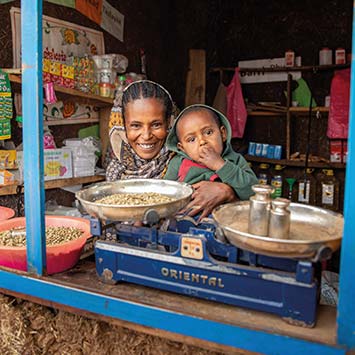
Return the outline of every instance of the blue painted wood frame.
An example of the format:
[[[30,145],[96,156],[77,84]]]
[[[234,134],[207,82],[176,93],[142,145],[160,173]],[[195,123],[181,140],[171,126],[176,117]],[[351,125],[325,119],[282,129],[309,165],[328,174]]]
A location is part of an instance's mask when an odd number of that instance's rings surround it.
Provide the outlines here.
[[[33,277],[20,275],[0,270],[0,284],[1,288],[55,302],[91,312],[177,333],[238,348],[270,354],[344,354],[346,350],[354,347],[354,333],[355,313],[353,305],[355,290],[352,283],[354,279],[353,259],[355,243],[352,239],[354,228],[354,218],[349,214],[353,209],[355,200],[353,182],[355,177],[354,173],[355,125],[350,124],[349,151],[346,181],[345,206],[345,226],[343,248],[341,263],[341,281],[338,319],[339,327],[338,335],[340,347],[314,343],[281,335],[246,329],[177,313],[85,291],[62,286]],[[25,143],[24,141],[25,171],[26,200],[25,211],[27,218],[27,226],[30,237],[28,259],[30,270],[40,275],[45,264],[44,245],[43,197],[42,128],[41,56],[42,51],[41,34],[41,19],[42,13],[41,0],[22,0],[23,27],[22,32],[22,47],[24,75],[23,80]],[[352,65],[351,120],[353,124],[354,94],[354,68]]]
[[[338,315],[337,319],[338,325],[338,340],[339,344],[346,344],[348,347],[355,348],[355,308],[354,304],[355,298],[355,286],[354,288],[355,272],[354,262],[355,260],[355,58],[353,52],[351,66],[351,78],[350,101],[349,123],[348,156],[346,171],[346,175],[344,199],[344,231],[342,245],[340,272],[340,285],[339,292]],[[354,52],[355,46],[355,1],[353,7],[352,47]]]
[[[150,327],[161,329],[225,345],[265,354],[297,355],[302,354],[313,355],[336,355],[345,354],[345,350],[339,347],[334,347],[281,335],[252,330],[208,320],[150,306],[115,298],[105,295],[59,285],[32,277],[25,277],[6,271],[0,271],[1,287],[21,293],[30,294],[35,297],[66,305],[94,313],[116,318]]]
[[[43,100],[42,67],[42,1],[35,1],[21,0],[21,33],[22,39],[21,43],[22,55],[22,97],[23,131],[24,167],[25,206],[27,245],[27,255],[28,271],[31,273],[42,274],[42,271],[46,264],[45,239],[40,237],[45,235],[44,208],[44,189],[43,166]]]

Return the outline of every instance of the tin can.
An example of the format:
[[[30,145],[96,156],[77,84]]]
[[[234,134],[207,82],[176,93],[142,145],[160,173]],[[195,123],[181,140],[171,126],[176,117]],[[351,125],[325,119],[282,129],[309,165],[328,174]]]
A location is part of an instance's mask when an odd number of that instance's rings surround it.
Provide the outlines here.
[[[255,192],[254,196],[250,197],[249,214],[248,228],[248,232],[255,235],[264,236],[268,236],[269,222],[270,208],[271,198],[270,196],[274,189],[269,185],[253,185],[251,189]]]
[[[269,237],[277,239],[288,239],[290,230],[290,212],[288,209],[290,202],[288,199],[282,198],[277,198],[271,202],[270,218],[269,229],[269,234],[268,232]]]
[[[285,66],[288,67],[293,67],[295,64],[295,52],[292,50],[290,49],[285,52]]]
[[[323,47],[319,52],[319,65],[331,65],[332,63],[332,50],[326,47]]]
[[[337,48],[335,52],[335,64],[345,64],[346,62],[346,56],[345,49],[341,48]]]

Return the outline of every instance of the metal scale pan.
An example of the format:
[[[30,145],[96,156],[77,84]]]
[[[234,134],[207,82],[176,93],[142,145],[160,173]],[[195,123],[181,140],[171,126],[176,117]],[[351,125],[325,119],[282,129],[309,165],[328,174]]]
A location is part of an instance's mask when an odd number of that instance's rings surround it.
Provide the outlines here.
[[[129,180],[123,180],[112,182],[104,182],[93,185],[76,193],[76,197],[84,209],[92,216],[103,220],[120,221],[147,221],[147,215],[151,212],[151,219],[155,222],[157,218],[164,218],[174,214],[185,206],[190,201],[193,190],[191,186],[183,183],[173,181],[154,179],[133,179]],[[175,198],[172,201],[153,205],[115,205],[105,204],[94,202],[99,199],[113,194],[124,193],[148,193],[150,192],[158,193]]]
[[[343,230],[343,217],[341,214],[312,206],[294,203],[290,204],[291,217],[290,234],[288,239],[275,239],[252,234],[248,233],[249,201],[226,204],[218,207],[212,213],[214,219],[223,231],[225,236],[230,243],[238,247],[252,252],[271,256],[291,258],[308,259],[318,260],[329,257],[331,253],[335,251],[340,247]]]

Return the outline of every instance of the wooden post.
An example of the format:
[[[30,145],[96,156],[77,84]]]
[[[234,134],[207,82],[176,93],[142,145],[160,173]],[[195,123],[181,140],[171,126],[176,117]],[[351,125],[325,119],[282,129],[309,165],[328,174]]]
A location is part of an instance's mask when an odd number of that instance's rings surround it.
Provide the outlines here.
[[[291,147],[291,141],[290,143],[291,138],[290,135],[291,129],[290,124],[291,126],[291,113],[290,109],[292,100],[292,94],[291,90],[292,76],[291,74],[288,74],[287,87],[287,104],[286,123],[286,159],[289,160],[291,155],[290,151]]]
[[[191,49],[189,51],[189,66],[187,74],[186,86],[185,101],[185,106],[188,106],[192,104],[205,103],[206,81],[206,61],[205,50]]]

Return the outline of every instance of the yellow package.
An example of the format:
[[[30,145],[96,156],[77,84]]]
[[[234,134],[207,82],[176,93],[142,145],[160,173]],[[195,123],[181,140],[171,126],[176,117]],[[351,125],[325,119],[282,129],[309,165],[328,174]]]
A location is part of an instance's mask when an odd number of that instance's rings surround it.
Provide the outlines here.
[[[17,157],[16,150],[0,150],[0,169],[13,169],[17,167],[16,164],[16,159]]]
[[[0,170],[0,185],[9,185],[14,184],[14,175],[9,172],[6,170]]]

